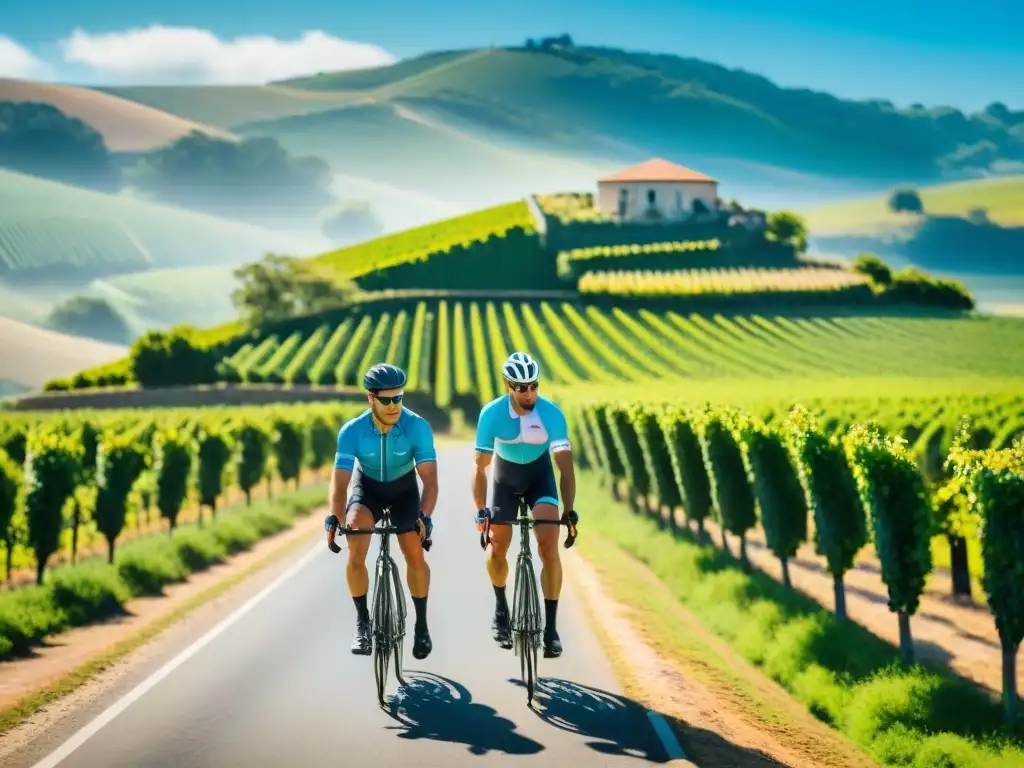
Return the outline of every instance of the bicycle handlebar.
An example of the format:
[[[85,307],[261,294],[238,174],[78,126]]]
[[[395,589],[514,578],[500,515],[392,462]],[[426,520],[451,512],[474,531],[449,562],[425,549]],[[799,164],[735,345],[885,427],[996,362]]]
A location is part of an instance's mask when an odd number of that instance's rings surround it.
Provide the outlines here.
[[[399,535],[414,532],[419,532],[420,526],[418,521],[416,525],[401,527],[392,525],[382,526],[375,526],[371,528],[359,528],[346,525],[335,527],[335,536],[352,534],[357,535],[390,534]],[[328,544],[328,548],[335,553],[340,553],[341,547],[332,539]],[[428,552],[432,545],[432,539],[427,539],[422,542],[423,549]],[[330,531],[330,527],[326,528]]]
[[[520,526],[555,525],[564,525],[568,528],[564,546],[567,549],[572,547],[578,535],[577,524],[570,520],[567,513],[557,520],[545,519],[537,519],[530,517],[518,517],[510,521],[503,521],[495,523],[492,519],[495,514],[500,511],[500,507],[485,507],[482,511],[486,512],[484,523],[484,530],[481,534],[481,547],[486,550],[490,525],[515,525]]]

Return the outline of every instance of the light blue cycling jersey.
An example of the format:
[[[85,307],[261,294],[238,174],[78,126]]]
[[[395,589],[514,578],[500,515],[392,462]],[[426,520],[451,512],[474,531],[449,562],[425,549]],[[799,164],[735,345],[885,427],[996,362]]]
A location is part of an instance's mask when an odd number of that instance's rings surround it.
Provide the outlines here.
[[[478,421],[476,440],[476,451],[489,453],[493,452],[506,461],[522,464],[527,464],[539,458],[549,449],[552,453],[571,449],[566,420],[560,408],[550,400],[538,395],[534,410],[521,417],[513,408],[510,397],[506,394],[488,403],[481,411]]]
[[[402,477],[414,469],[417,464],[437,460],[432,430],[425,419],[407,408],[403,408],[400,417],[387,433],[383,433],[378,429],[369,409],[344,424],[338,433],[336,454],[334,466],[338,469],[352,470],[357,459],[364,476],[377,481],[392,481]]]

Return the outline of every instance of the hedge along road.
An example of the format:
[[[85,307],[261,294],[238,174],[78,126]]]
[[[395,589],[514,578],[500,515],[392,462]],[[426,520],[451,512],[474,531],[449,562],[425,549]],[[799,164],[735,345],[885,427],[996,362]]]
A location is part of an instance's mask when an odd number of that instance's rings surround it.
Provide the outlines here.
[[[293,766],[360,763],[377,766],[510,764],[571,765],[589,761],[610,766],[644,765],[667,762],[678,745],[663,743],[643,707],[626,699],[589,625],[570,579],[564,580],[558,627],[566,650],[559,659],[538,658],[541,683],[535,712],[527,708],[525,690],[519,681],[519,661],[510,650],[499,649],[489,636],[494,600],[472,519],[471,478],[473,451],[468,445],[441,445],[438,449],[440,490],[435,516],[434,545],[427,557],[433,574],[427,610],[434,648],[427,660],[416,661],[411,654],[414,613],[405,580],[405,565],[396,545],[392,548],[405,588],[409,617],[403,664],[409,686],[400,693],[391,671],[388,712],[377,704],[371,656],[353,656],[348,650],[356,615],[344,578],[347,549],[332,555],[324,541],[252,600],[150,676],[49,754],[37,754],[20,764],[71,768],[131,766]],[[509,600],[518,544],[510,549]],[[374,544],[368,556],[372,593]],[[579,536],[586,536],[584,509]],[[541,568],[533,546],[535,566]]]

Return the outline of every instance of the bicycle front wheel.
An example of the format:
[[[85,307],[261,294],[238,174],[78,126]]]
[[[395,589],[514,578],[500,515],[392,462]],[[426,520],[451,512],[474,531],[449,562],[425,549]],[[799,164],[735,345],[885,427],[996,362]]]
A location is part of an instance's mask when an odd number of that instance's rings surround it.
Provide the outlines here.
[[[537,679],[537,662],[541,631],[541,621],[537,582],[531,558],[527,555],[519,557],[517,564],[512,616],[510,622],[512,631],[515,635],[515,652],[520,658],[522,680],[527,687],[528,704],[532,703]]]
[[[393,597],[389,582],[391,575],[386,562],[379,564],[375,589],[373,613],[373,644],[374,670],[379,703],[382,708],[386,707],[384,698],[391,647],[390,635],[394,619]]]

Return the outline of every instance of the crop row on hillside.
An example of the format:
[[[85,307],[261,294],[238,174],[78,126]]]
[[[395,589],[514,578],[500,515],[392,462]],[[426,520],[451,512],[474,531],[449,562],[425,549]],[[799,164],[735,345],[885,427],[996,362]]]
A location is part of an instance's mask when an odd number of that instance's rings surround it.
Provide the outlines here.
[[[721,261],[722,241],[717,238],[703,239],[688,239],[647,243],[625,243],[572,249],[560,251],[556,258],[556,267],[559,278],[564,281],[572,281],[585,272],[596,272],[645,269],[652,270],[672,270],[694,268],[710,265],[714,260]]]
[[[322,330],[322,321],[312,319],[305,330],[274,333],[240,348],[230,360],[236,380],[354,386],[369,360],[381,355],[406,368],[415,359],[417,388],[435,393],[442,401],[453,388],[457,370],[462,390],[470,383],[476,393],[498,392],[500,362],[514,350],[523,349],[538,357],[546,381],[558,384],[728,380],[770,381],[796,378],[1014,376],[1024,369],[1024,322],[1011,318],[952,318],[880,316],[818,316],[703,315],[625,307],[604,308],[571,302],[451,301],[442,299],[390,305],[353,313]],[[316,332],[328,338],[314,360],[288,368]]]
[[[821,293],[824,300],[838,293],[846,297],[852,291],[865,294],[868,299],[872,296],[868,278],[858,273],[840,269],[821,267],[807,267],[790,269],[738,268],[706,269],[689,269],[669,271],[641,270],[624,270],[600,272],[586,272],[581,276],[577,286],[580,293],[596,293],[614,295],[657,296],[728,296],[736,294],[795,293]]]
[[[70,216],[0,217],[0,277],[6,274],[45,271],[51,274],[85,269],[92,275],[137,271],[149,269],[152,265],[146,254],[132,236],[122,227],[115,222]]]
[[[376,272],[400,265],[425,261],[458,247],[468,249],[475,245],[504,237],[515,229],[526,235],[535,235],[534,221],[525,202],[520,200],[406,230],[320,255],[316,260],[348,278],[365,278]]]
[[[186,503],[215,510],[228,488],[235,487],[248,498],[254,487],[276,475],[285,483],[296,482],[303,468],[323,468],[333,455],[338,425],[363,407],[352,402],[270,407],[66,412],[50,415],[37,412],[6,414],[0,422],[0,553],[7,570],[34,567],[41,582],[49,559],[57,552],[76,554],[79,548],[96,540],[106,541],[112,559],[119,536],[155,510],[173,527]]]

